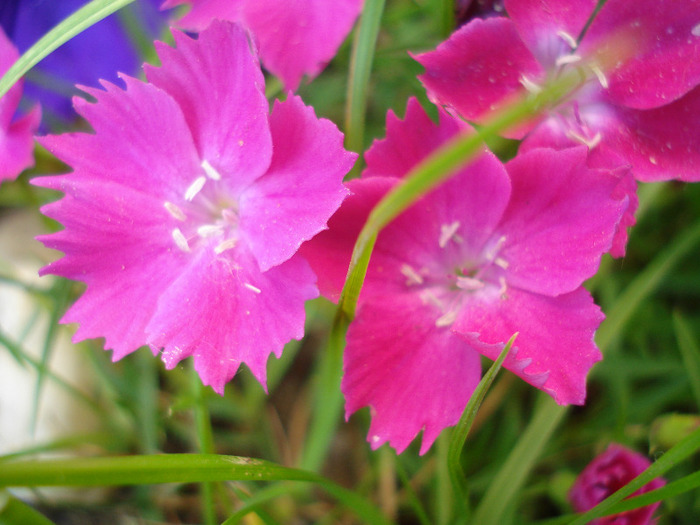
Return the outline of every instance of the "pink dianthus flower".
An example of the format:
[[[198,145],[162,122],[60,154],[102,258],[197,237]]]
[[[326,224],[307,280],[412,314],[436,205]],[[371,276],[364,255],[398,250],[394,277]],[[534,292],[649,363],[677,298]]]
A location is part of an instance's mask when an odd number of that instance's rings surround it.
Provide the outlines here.
[[[574,509],[578,512],[584,512],[592,508],[626,485],[650,466],[650,461],[645,457],[618,444],[611,444],[606,451],[598,456],[584,469],[576,480],[569,493],[569,499]],[[653,523],[652,515],[661,503],[657,503],[623,513],[594,520],[590,525],[649,525]],[[666,482],[663,478],[657,478],[644,486],[634,493],[630,497],[641,495],[664,486]]]
[[[534,149],[504,165],[488,151],[396,218],[378,236],[359,301],[357,315],[348,331],[342,385],[348,416],[363,406],[371,406],[372,419],[368,437],[374,449],[387,441],[400,453],[423,430],[421,453],[427,450],[444,427],[456,424],[479,379],[481,355],[495,359],[514,332],[520,333],[504,366],[564,404],[585,402],[585,375],[601,356],[592,339],[603,315],[581,283],[596,271],[601,256],[611,245],[615,224],[627,206],[627,199],[615,200],[610,195],[618,180],[610,171],[587,168],[585,147],[564,150]],[[329,229],[301,247],[318,276],[321,293],[335,301],[339,296],[355,239],[371,208],[417,164],[437,147],[465,129],[461,123],[442,112],[438,126],[432,123],[415,100],[410,100],[404,122],[389,113],[386,139],[375,143],[366,155],[367,168],[362,177],[347,184],[352,193],[330,221]]]
[[[66,196],[41,210],[63,224],[66,229],[42,238],[45,244],[66,254],[41,271],[85,282],[88,288],[61,320],[81,324],[74,340],[103,336],[115,360],[146,344],[161,355],[168,369],[190,355],[202,380],[220,393],[243,362],[264,386],[266,378],[266,362],[270,352],[279,356],[285,343],[304,334],[304,302],[318,295],[313,272],[296,252],[301,243],[319,232],[347,194],[341,182],[356,157],[342,148],[342,135],[332,122],[319,118],[296,96],[275,104],[270,115],[264,92],[264,80],[244,30],[233,23],[215,22],[195,40],[175,31],[176,49],[157,43],[162,67],[146,66],[147,83],[123,75],[126,91],[103,81],[104,90],[84,88],[97,103],[75,98],[76,109],[94,129],[94,134],[76,133],[44,137],[40,142],[74,170],[66,175],[34,179],[35,184],[64,192]]]
[[[177,25],[187,30],[200,31],[216,18],[239,22],[249,28],[258,43],[262,62],[269,71],[281,78],[286,88],[293,91],[297,89],[303,76],[315,77],[333,57],[352,27],[362,7],[362,0],[165,0],[163,9],[187,3],[191,7],[190,11],[178,21]]]
[[[34,165],[33,148],[33,136],[38,127],[41,114],[38,106],[25,115],[19,118],[14,118],[22,95],[22,81],[18,81],[0,100],[0,183],[6,180],[13,180],[25,169]],[[0,77],[4,74],[18,58],[18,52],[0,27]]]

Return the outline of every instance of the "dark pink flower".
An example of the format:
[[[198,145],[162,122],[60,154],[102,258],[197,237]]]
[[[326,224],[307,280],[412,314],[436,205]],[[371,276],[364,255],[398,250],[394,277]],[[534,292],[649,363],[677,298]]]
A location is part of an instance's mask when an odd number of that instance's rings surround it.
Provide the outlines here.
[[[421,79],[434,99],[453,108],[463,117],[478,122],[523,88],[535,90],[549,77],[567,68],[580,68],[581,58],[590,57],[603,45],[614,46],[618,40],[634,44],[633,56],[624,57],[629,49],[620,50],[623,60],[605,72],[595,65],[589,65],[589,80],[535,126],[525,137],[525,148],[545,146],[567,147],[573,144],[583,144],[591,148],[594,166],[630,163],[636,178],[642,181],[675,180],[700,181],[700,1],[684,0],[674,3],[673,8],[656,0],[607,0],[583,36],[582,31],[598,0],[504,0],[508,16],[473,21],[456,32],[434,51],[416,57],[427,70]]]
[[[269,71],[281,78],[288,90],[296,90],[303,76],[315,77],[335,55],[340,45],[350,31],[362,7],[362,0],[165,0],[163,8],[186,4],[191,5],[191,10],[176,24],[188,30],[201,31],[215,18],[241,22],[250,29],[258,43],[262,62]]]
[[[104,81],[104,90],[86,89],[97,101],[94,105],[76,97],[75,108],[90,124],[96,133],[74,133],[42,138],[41,143],[74,169],[67,175],[35,179],[35,184],[63,191],[66,197],[43,208],[43,212],[64,224],[65,230],[41,238],[47,246],[64,252],[66,256],[41,271],[85,282],[88,288],[62,320],[81,324],[74,339],[104,337],[116,360],[145,344],[161,354],[168,369],[190,355],[204,383],[220,392],[243,362],[264,385],[269,353],[279,356],[286,341],[303,336],[305,301],[318,295],[314,276],[306,261],[296,254],[299,245],[322,230],[347,193],[341,182],[355,158],[342,148],[342,135],[331,122],[319,118],[297,96],[276,104],[270,115],[264,92],[264,80],[244,31],[232,23],[216,22],[195,40],[175,31],[176,49],[158,43],[162,67],[145,67],[150,84],[125,76],[126,91]]]
[[[626,197],[616,201],[609,196],[619,180],[608,171],[587,168],[585,147],[564,150],[534,149],[504,165],[488,151],[444,184],[427,195],[387,226],[378,237],[358,306],[357,316],[348,331],[342,387],[348,415],[365,406],[371,406],[372,422],[368,436],[374,448],[387,441],[400,452],[423,430],[422,453],[427,450],[443,428],[457,422],[480,377],[480,356],[495,359],[513,333],[521,332],[504,366],[564,404],[584,402],[586,373],[601,356],[592,338],[603,316],[581,283],[596,271],[601,256],[611,245],[615,225],[627,204]],[[323,295],[336,300],[343,283],[353,243],[372,206],[420,160],[463,129],[457,120],[442,113],[439,125],[433,124],[415,100],[411,100],[403,122],[389,113],[386,139],[375,143],[366,155],[367,167],[362,178],[347,183],[352,193],[329,222],[329,229],[301,248],[319,277],[319,287]]]
[[[0,100],[0,182],[14,179],[25,169],[30,167],[34,164],[33,149],[33,136],[38,127],[40,119],[40,110],[37,106],[25,115],[19,118],[15,116],[22,94],[22,80],[13,86]],[[0,77],[4,74],[18,58],[18,52],[0,28]]]
[[[578,512],[584,512],[594,507],[618,490],[626,485],[650,466],[649,460],[643,456],[618,444],[611,444],[606,451],[598,456],[587,466],[576,480],[569,493],[569,499],[574,509]],[[657,502],[651,505],[634,510],[592,521],[590,525],[649,525],[653,523],[652,515],[661,503]],[[657,478],[634,493],[631,497],[643,494],[659,488],[665,485],[665,479]]]

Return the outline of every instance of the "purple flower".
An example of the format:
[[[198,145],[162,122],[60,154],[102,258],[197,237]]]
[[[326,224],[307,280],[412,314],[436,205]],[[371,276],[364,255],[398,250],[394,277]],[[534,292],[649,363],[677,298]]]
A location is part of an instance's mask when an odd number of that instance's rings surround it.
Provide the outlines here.
[[[33,149],[33,136],[37,129],[41,114],[38,106],[24,116],[17,118],[16,113],[22,93],[22,80],[11,88],[0,100],[0,182],[16,178],[25,169],[34,165]],[[18,52],[0,28],[0,76],[2,76],[18,58]]]
[[[581,39],[580,35],[596,4],[596,0],[504,0],[509,16],[473,21],[455,33],[435,50],[417,57],[427,70],[421,79],[435,99],[450,106],[467,119],[479,121],[522,88],[534,90],[548,77],[566,68],[578,68],[583,57],[591,56],[603,45],[614,45],[616,38],[634,42],[634,54],[606,72],[592,64],[592,78],[529,132],[524,147],[587,145],[595,157],[595,165],[631,164],[636,178],[643,181],[675,179],[690,181],[700,180],[700,88],[700,2],[686,0],[675,3],[672,9],[658,0],[608,0]]]
[[[423,430],[421,453],[426,452],[443,428],[457,422],[480,377],[480,356],[495,359],[513,333],[521,332],[504,366],[564,404],[585,402],[585,375],[601,356],[592,338],[603,316],[581,283],[596,271],[601,256],[611,245],[615,223],[627,205],[626,198],[615,200],[609,197],[618,180],[610,171],[590,169],[585,165],[586,149],[578,147],[565,150],[535,149],[504,165],[488,151],[437,189],[427,195],[389,224],[378,236],[358,306],[357,315],[348,332],[342,385],[348,415],[365,406],[371,406],[372,420],[368,438],[374,448],[388,441],[399,453]],[[410,100],[404,122],[389,113],[386,139],[375,143],[366,155],[367,167],[362,178],[347,183],[352,193],[329,223],[329,228],[301,248],[318,275],[321,294],[336,300],[343,283],[353,243],[372,206],[415,165],[445,141],[464,130],[458,121],[441,112],[440,125],[434,125],[415,100]]]
[[[649,460],[645,457],[618,444],[611,444],[606,451],[597,457],[587,466],[576,480],[569,493],[569,499],[574,509],[578,512],[584,512],[592,508],[621,488],[626,485],[650,466]],[[592,521],[590,525],[649,525],[653,523],[652,515],[661,503],[657,502],[651,505],[634,510]],[[661,478],[657,478],[635,492],[631,497],[646,493],[664,486],[666,482]]]
[[[43,208],[43,212],[64,224],[65,230],[41,238],[47,246],[63,251],[66,256],[41,271],[85,282],[88,288],[62,320],[81,324],[74,339],[104,337],[116,360],[145,344],[158,351],[169,369],[190,355],[204,383],[221,392],[243,362],[264,386],[269,353],[279,356],[286,341],[303,337],[305,300],[318,296],[314,275],[306,261],[296,254],[299,245],[319,232],[347,194],[341,180],[356,157],[342,148],[342,135],[332,122],[320,118],[296,96],[275,104],[271,115],[264,94],[264,80],[244,31],[232,23],[216,22],[195,40],[175,31],[176,50],[160,43],[156,44],[163,67],[146,66],[147,83],[122,75],[127,91],[103,81],[105,90],[86,89],[97,101],[94,105],[76,97],[76,109],[90,124],[96,133],[75,133],[45,137],[41,142],[74,170],[68,175],[35,179],[35,184],[63,191],[66,197]]]
[[[255,36],[259,47],[262,62],[269,71],[281,78],[286,88],[293,91],[297,89],[303,75],[315,77],[335,55],[339,47],[351,29],[362,7],[362,0],[166,0],[162,7],[172,7],[182,4],[191,4],[191,10],[177,23],[181,28],[197,31],[204,29],[213,19],[217,18],[239,22],[247,26]]]
[[[44,110],[44,118],[50,123],[75,119],[71,104],[71,96],[79,93],[74,84],[95,86],[100,78],[116,82],[118,71],[133,75],[137,72],[143,58],[140,54],[135,42],[131,38],[118,13],[100,22],[69,41],[47,57],[28,74],[25,97],[41,103]],[[3,0],[3,5],[0,9],[0,24],[21,52],[25,51],[47,32],[69,15],[87,3],[87,0]],[[147,29],[149,40],[159,34],[165,26],[165,15],[157,10],[160,0],[141,0],[123,9]]]

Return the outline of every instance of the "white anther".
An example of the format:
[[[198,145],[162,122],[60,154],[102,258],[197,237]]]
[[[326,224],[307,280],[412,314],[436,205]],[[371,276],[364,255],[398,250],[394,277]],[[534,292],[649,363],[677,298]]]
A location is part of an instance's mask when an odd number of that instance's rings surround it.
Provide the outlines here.
[[[467,291],[471,291],[483,288],[485,286],[483,281],[471,277],[461,276],[457,276],[456,283],[457,287],[463,290]]]
[[[696,25],[691,29],[691,33],[693,36],[700,37],[700,23]]]
[[[173,203],[167,201],[163,204],[165,208],[171,216],[177,220],[184,222],[187,218],[185,214],[182,209]]]
[[[181,230],[179,228],[175,228],[172,232],[172,237],[176,244],[178,248],[184,252],[191,252],[188,242]]]
[[[582,57],[580,55],[572,54],[568,54],[559,57],[555,62],[555,65],[558,66],[575,63],[581,61]]]
[[[502,299],[505,299],[506,297],[507,286],[506,281],[504,277],[500,277],[499,280],[500,287],[498,292]]]
[[[457,310],[451,310],[439,317],[435,322],[436,327],[444,327],[449,326],[454,323],[458,315]]]
[[[406,264],[402,264],[400,268],[400,272],[407,278],[406,285],[410,286],[423,284],[424,281],[421,275],[413,269],[410,265]]]
[[[609,83],[607,78],[601,68],[596,65],[589,67],[598,80],[603,89],[607,89],[609,87]]]
[[[576,40],[573,36],[566,32],[562,30],[560,30],[556,32],[557,37],[558,36],[568,44],[571,49],[575,49],[576,48],[578,44]]]
[[[249,283],[244,283],[244,287],[245,287],[250,290],[257,294],[260,294],[262,290],[253,285]]]
[[[201,164],[202,167],[209,178],[216,181],[221,180],[221,176],[217,170],[206,160],[203,160]]]
[[[539,94],[542,90],[541,86],[532,81],[525,75],[521,75],[520,82],[527,91],[532,94]]]
[[[503,269],[507,269],[509,266],[509,264],[504,258],[500,257],[496,257],[496,258],[493,263]]]
[[[216,225],[203,225],[197,228],[197,233],[200,237],[205,238],[211,237],[219,234],[223,232],[223,227]]]
[[[222,253],[235,247],[237,241],[235,238],[231,238],[224,241],[219,244],[214,248],[214,252],[218,255]]]
[[[484,257],[485,257],[487,261],[493,261],[497,258],[498,253],[503,246],[506,241],[506,236],[501,236],[493,246],[484,253]]]
[[[196,179],[193,182],[187,189],[185,193],[185,199],[188,201],[192,201],[197,194],[201,191],[203,187],[206,182],[206,177],[201,176]]]
[[[445,224],[441,225],[441,230],[439,239],[439,243],[440,248],[445,248],[449,241],[454,238],[454,241],[459,243],[462,239],[455,235],[460,225],[460,221],[455,221],[450,224]]]
[[[569,139],[575,140],[587,146],[591,149],[595,148],[599,144],[602,139],[602,136],[600,132],[597,132],[596,135],[591,138],[590,139],[572,130],[567,130],[566,135]]]
[[[424,290],[420,292],[419,297],[424,305],[429,303],[433,305],[442,310],[445,308],[439,298],[429,290]]]

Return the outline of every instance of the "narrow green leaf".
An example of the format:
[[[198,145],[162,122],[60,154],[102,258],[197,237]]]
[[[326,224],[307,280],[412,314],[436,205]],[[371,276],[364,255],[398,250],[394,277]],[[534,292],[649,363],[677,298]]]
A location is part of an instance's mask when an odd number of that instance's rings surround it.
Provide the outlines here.
[[[5,491],[0,491],[0,525],[54,525],[54,523],[43,515],[25,503],[14,497]]]
[[[675,311],[673,317],[674,328],[685,367],[684,368],[688,376],[698,409],[700,411],[700,348],[687,323],[679,311]]]
[[[4,95],[19,79],[44,58],[63,44],[89,27],[123,7],[133,2],[135,0],[93,0],[60,23],[45,35],[30,48],[11,66],[0,80],[0,98]]]
[[[700,488],[700,470],[673,482],[665,486],[646,493],[641,495],[626,499],[612,506],[607,511],[609,515],[613,515],[643,507],[659,501],[664,501],[694,489]]]

